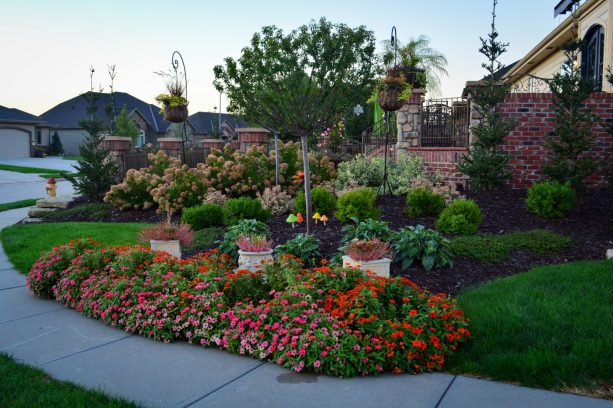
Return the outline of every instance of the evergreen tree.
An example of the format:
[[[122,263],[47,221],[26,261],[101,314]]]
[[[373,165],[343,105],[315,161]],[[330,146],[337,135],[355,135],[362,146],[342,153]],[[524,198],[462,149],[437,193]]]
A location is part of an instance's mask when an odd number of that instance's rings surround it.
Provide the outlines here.
[[[81,158],[75,166],[76,172],[71,174],[67,174],[66,177],[73,185],[75,189],[81,196],[94,201],[101,201],[105,194],[116,181],[119,175],[118,168],[114,160],[109,157],[109,152],[101,147],[101,143],[103,139],[104,124],[96,115],[97,107],[97,103],[100,93],[95,93],[91,87],[90,91],[82,96],[88,101],[87,112],[88,118],[80,121],[79,124],[87,133],[79,148]],[[93,75],[93,70],[92,68],[89,75]]]
[[[575,21],[574,30],[574,40],[564,45],[564,51],[566,58],[562,70],[547,81],[553,96],[555,119],[555,126],[552,134],[548,136],[546,146],[551,148],[553,153],[550,160],[543,166],[543,171],[548,177],[561,183],[570,182],[575,189],[581,189],[583,185],[583,179],[593,173],[597,167],[597,161],[585,154],[593,147],[595,138],[592,132],[592,127],[597,119],[589,107],[585,106],[585,101],[594,90],[594,83],[592,79],[582,77],[580,67],[574,62],[578,60],[583,43],[577,39]]]
[[[63,154],[63,147],[57,131],[55,131],[52,137],[50,147],[50,154],[56,156]]]
[[[140,130],[137,124],[128,114],[125,104],[116,120],[115,127],[114,135],[128,137],[132,138],[132,144],[135,145],[136,139],[140,134]]]
[[[510,89],[510,85],[501,83],[495,74],[502,68],[502,64],[498,61],[500,56],[507,51],[508,43],[503,43],[498,40],[498,33],[495,27],[496,10],[497,0],[493,0],[493,5],[491,31],[488,35],[487,39],[481,38],[482,47],[478,51],[487,58],[487,63],[481,64],[488,72],[483,86],[477,87],[474,91],[474,99],[477,111],[482,117],[481,123],[472,129],[475,139],[468,154],[461,159],[458,164],[458,169],[469,178],[472,188],[490,190],[503,187],[512,175],[509,165],[509,155],[501,149],[505,138],[516,125],[516,121],[503,118],[501,113],[496,108],[499,103],[503,102]]]

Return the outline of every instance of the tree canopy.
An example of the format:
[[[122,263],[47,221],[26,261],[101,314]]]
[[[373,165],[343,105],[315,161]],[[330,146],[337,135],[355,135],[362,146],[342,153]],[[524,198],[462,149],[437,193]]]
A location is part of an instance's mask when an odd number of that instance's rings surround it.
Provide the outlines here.
[[[214,67],[215,85],[218,90],[226,93],[229,101],[228,111],[240,114],[249,122],[257,123],[272,130],[301,137],[321,131],[335,121],[341,115],[351,112],[354,106],[367,100],[373,88],[378,68],[374,34],[363,26],[351,28],[343,24],[335,24],[321,18],[286,34],[276,26],[268,26],[253,35],[250,45],[244,48],[239,59],[226,58],[223,65]]]

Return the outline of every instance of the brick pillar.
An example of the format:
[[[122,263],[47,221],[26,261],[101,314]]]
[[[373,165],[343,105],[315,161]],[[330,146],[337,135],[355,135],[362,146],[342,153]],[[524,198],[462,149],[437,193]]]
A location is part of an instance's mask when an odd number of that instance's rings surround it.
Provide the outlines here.
[[[269,131],[263,128],[237,128],[236,131],[238,135],[238,140],[240,147],[240,151],[244,153],[249,147],[256,145],[266,145]]]
[[[116,162],[122,174],[126,172],[125,159],[125,153],[131,149],[132,145],[132,140],[130,137],[114,136],[106,136],[102,141],[100,146],[104,149],[109,151],[109,157]]]
[[[181,139],[175,138],[159,138],[157,139],[161,149],[165,151],[166,154],[170,157],[181,158],[181,153],[183,144]]]
[[[425,93],[425,90],[417,88],[412,90],[412,95],[406,103],[396,112],[398,136],[398,139],[396,147],[397,152],[401,152],[406,153],[409,148],[419,146],[421,123],[421,116],[420,114],[423,108],[423,101]]]

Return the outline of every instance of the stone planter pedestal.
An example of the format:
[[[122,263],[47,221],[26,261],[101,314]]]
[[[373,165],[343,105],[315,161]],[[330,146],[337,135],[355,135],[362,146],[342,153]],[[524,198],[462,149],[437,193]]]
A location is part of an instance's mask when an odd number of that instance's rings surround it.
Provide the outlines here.
[[[114,161],[115,161],[120,170],[122,174],[126,172],[125,163],[125,153],[131,149],[132,145],[132,138],[128,137],[118,136],[106,136],[102,141],[100,145],[102,149],[109,151],[109,157]]]
[[[157,240],[150,240],[150,245],[152,250],[156,251],[160,251],[166,252],[178,258],[181,258],[180,241],[178,240],[171,240],[167,241]]]
[[[165,151],[167,155],[176,158],[180,158],[183,145],[183,140],[176,138],[158,138],[157,140],[159,144],[161,149]]]
[[[250,147],[255,145],[264,146],[267,144],[267,140],[269,131],[263,128],[236,128],[236,132],[238,135],[238,142],[240,146],[240,151],[244,153]]]
[[[253,272],[261,268],[261,262],[271,260],[273,259],[272,255],[273,251],[271,250],[263,252],[250,252],[239,250],[238,269],[245,269]]]
[[[343,267],[347,267],[356,268],[366,271],[368,270],[374,272],[377,276],[388,277],[390,276],[390,269],[391,259],[387,258],[382,258],[377,260],[369,261],[358,261],[354,260],[347,255],[342,256],[343,262]]]

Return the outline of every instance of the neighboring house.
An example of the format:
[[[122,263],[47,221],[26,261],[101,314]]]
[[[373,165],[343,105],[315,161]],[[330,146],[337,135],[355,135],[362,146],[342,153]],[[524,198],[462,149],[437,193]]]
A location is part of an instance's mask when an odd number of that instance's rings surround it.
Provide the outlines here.
[[[78,146],[87,134],[79,125],[79,121],[87,117],[87,99],[80,95],[61,103],[39,116],[46,122],[54,124],[54,129],[58,134],[66,155],[73,155],[78,154]],[[171,123],[165,120],[158,106],[147,103],[124,92],[117,92],[113,93],[116,116],[117,116],[125,105],[130,117],[136,121],[141,131],[141,135],[137,140],[137,147],[147,143],[157,144],[157,137],[165,137],[168,128]],[[106,112],[110,94],[106,93],[100,93],[97,103],[97,109],[96,114],[103,122],[108,123],[109,119]]]
[[[194,143],[197,145],[201,144],[210,139],[220,139],[226,142],[231,142],[237,139],[236,128],[245,127],[247,123],[240,118],[229,114],[210,112],[199,112],[190,115],[188,119],[194,127]],[[219,124],[221,115],[221,131]]]
[[[32,147],[38,145],[46,147],[49,145],[50,133],[50,125],[46,123],[42,118],[17,109],[0,106],[0,158],[15,158],[30,157]]]
[[[174,124],[165,120],[159,106],[147,103],[124,92],[114,92],[114,99],[115,110],[117,116],[124,106],[128,109],[128,115],[136,121],[141,131],[141,135],[137,140],[137,148],[147,144],[157,145],[157,138],[174,137],[181,137],[183,133],[183,124]],[[60,138],[65,154],[69,155],[78,154],[78,146],[87,133],[79,125],[79,121],[87,117],[87,101],[83,96],[79,95],[56,106],[41,115],[40,118],[48,123],[52,123]],[[218,114],[207,112],[197,112],[188,117],[186,123],[187,143],[196,146],[202,145],[205,140],[219,139],[219,133],[214,131],[217,126]],[[244,121],[227,114],[222,114],[222,134],[229,142],[237,137],[234,128],[244,126]],[[110,94],[101,92],[97,101],[97,110],[96,114],[103,122],[108,123],[109,119],[106,112]]]
[[[613,69],[613,0],[587,0],[582,2],[577,0],[562,0],[554,7],[554,16],[561,15],[571,12],[578,4],[582,3],[575,11],[578,22],[577,28],[579,37],[584,40],[584,48],[581,53],[580,62],[583,77],[593,78],[595,83],[595,91],[613,92],[613,87],[604,79],[608,68]],[[537,78],[550,78],[560,71],[565,59],[562,46],[572,40],[573,17],[569,16],[520,60],[504,72],[503,78],[513,83],[515,92],[548,92],[548,87]]]

